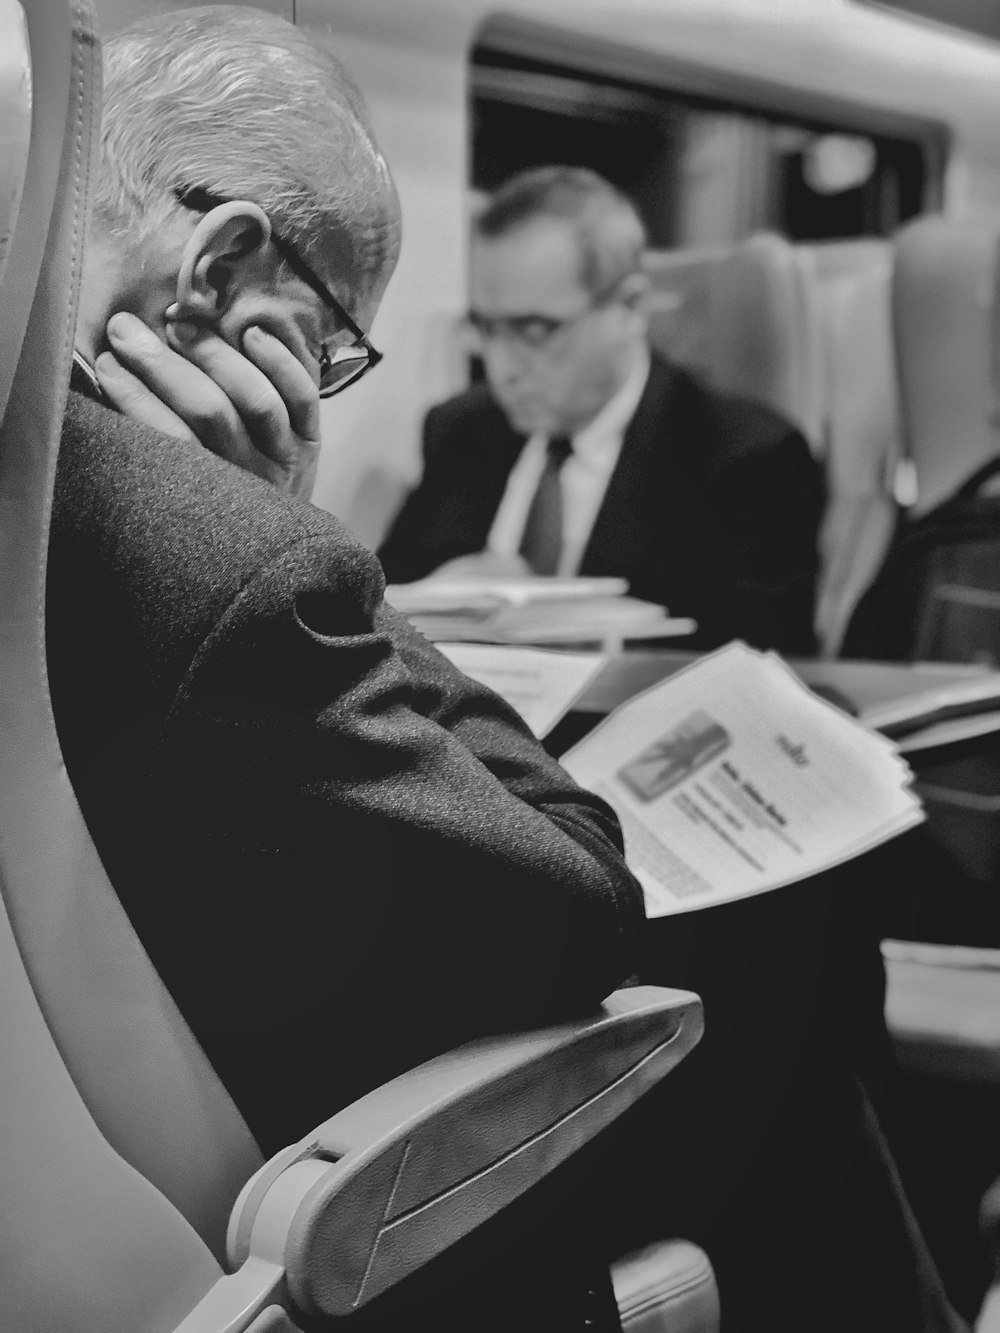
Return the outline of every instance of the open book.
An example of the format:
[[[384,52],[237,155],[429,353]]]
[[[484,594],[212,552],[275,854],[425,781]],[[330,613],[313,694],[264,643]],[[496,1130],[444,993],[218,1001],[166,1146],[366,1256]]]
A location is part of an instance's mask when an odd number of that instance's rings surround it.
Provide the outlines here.
[[[388,585],[385,599],[432,641],[550,644],[619,644],[625,640],[684,636],[696,630],[695,622],[687,618],[673,618],[659,605],[629,596],[624,579],[539,577],[447,580],[431,578],[408,584]]]
[[[628,862],[645,890],[648,915],[658,916],[700,908],[770,890],[806,878],[863,853],[923,820],[921,806],[910,788],[911,772],[892,742],[813,694],[777,656],[733,643],[699,660],[622,705],[561,760],[576,781],[608,800],[621,820]]]

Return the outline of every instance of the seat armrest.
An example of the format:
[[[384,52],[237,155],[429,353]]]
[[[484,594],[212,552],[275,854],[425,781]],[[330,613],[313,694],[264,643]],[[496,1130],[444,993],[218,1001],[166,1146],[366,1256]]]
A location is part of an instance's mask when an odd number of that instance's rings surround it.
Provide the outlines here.
[[[718,1333],[720,1317],[719,1295],[712,1266],[707,1256],[700,1248],[685,1240],[671,1239],[651,1242],[614,1260],[611,1273],[622,1333]]]
[[[921,1073],[992,1086],[1000,1085],[1000,949],[894,940],[881,943],[887,974],[886,1017],[900,1063]]]
[[[389,1289],[506,1207],[614,1120],[682,1059],[699,1039],[703,1028],[700,1000],[693,994],[653,986],[616,991],[593,1016],[541,1030],[478,1040],[423,1065],[356,1102],[271,1159],[246,1184],[232,1211],[228,1240],[230,1263],[249,1271],[282,1271],[293,1314],[309,1318],[346,1316]]]

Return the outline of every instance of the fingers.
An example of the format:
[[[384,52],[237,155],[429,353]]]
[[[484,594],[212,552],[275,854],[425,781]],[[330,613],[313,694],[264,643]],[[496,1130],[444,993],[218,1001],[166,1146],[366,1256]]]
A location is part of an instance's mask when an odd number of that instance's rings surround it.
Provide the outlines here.
[[[258,326],[251,326],[245,332],[243,342],[244,351],[277,390],[285,404],[293,431],[302,439],[320,441],[319,396],[315,382],[307,369],[280,340]]]
[[[317,470],[320,444],[319,429],[318,390],[308,370],[280,340],[257,326],[251,326],[244,335],[245,356],[216,335],[179,323],[168,330],[168,337],[176,338],[185,355],[219,386],[236,408],[258,459],[245,465],[284,492],[307,501],[311,496]]]
[[[249,443],[264,456],[282,464],[287,464],[295,452],[287,411],[278,391],[249,360],[216,335],[203,329],[179,323],[167,326],[167,338],[187,364],[197,368],[236,412]]]
[[[246,356],[213,333],[180,322],[168,327],[168,338],[224,392],[237,410],[251,441],[263,454],[285,465],[292,465],[303,441],[319,443],[318,391],[308,371],[278,339],[254,325],[243,335]]]
[[[150,397],[158,399],[162,406],[186,425],[191,435],[208,448],[240,466],[247,466],[253,447],[236,408],[222,389],[196,365],[166,345],[136,316],[120,313],[113,316],[107,327],[107,334],[115,356],[132,378],[144,385]],[[147,412],[153,410],[147,401]],[[122,407],[131,415],[130,407]]]
[[[193,441],[195,436],[185,422],[150,390],[137,376],[131,373],[113,353],[103,352],[96,360],[94,368],[101,386],[107,396],[118,410],[135,421],[178,439]]]
[[[309,499],[318,463],[319,441],[318,391],[309,372],[275,336],[255,327],[246,332],[246,356],[211,331],[183,321],[167,324],[167,346],[135,316],[119,313],[108,322],[108,336],[115,353],[106,370],[113,375],[113,362],[123,370],[116,387],[106,386],[110,397],[129,416],[184,438],[194,438],[220,456],[272,483],[286,494]]]

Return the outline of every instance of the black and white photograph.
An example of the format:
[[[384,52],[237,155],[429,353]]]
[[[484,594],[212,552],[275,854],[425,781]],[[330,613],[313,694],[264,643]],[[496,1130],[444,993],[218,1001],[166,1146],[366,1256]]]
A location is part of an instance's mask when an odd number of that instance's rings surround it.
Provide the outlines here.
[[[0,0],[0,1333],[1000,1333],[1000,0]]]

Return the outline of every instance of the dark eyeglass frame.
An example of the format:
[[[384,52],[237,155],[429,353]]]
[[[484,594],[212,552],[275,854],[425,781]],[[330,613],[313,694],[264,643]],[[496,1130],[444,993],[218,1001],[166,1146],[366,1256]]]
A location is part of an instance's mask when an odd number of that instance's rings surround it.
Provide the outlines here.
[[[357,382],[365,373],[383,360],[383,354],[372,345],[367,336],[333,295],[291,242],[280,235],[272,227],[270,241],[295,275],[307,285],[355,338],[355,342],[347,347],[337,348],[332,357],[328,350],[328,340],[321,344],[319,397],[328,398]],[[175,188],[174,193],[180,205],[205,215],[216,207],[235,202],[232,198],[215,194],[200,187]],[[324,384],[324,380],[338,364],[345,372],[337,380]]]

